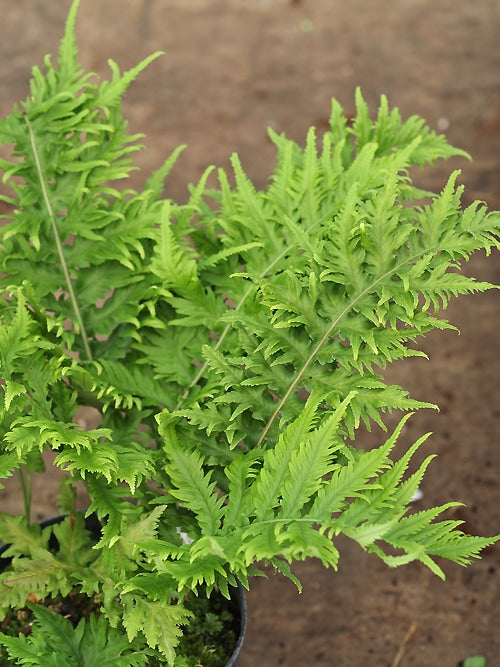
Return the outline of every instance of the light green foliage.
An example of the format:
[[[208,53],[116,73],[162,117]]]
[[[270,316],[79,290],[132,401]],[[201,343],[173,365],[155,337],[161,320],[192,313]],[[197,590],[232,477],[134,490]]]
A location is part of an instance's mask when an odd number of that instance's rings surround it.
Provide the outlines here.
[[[434,406],[412,399],[403,388],[385,383],[382,373],[388,362],[421,354],[414,343],[430,330],[452,328],[439,314],[451,297],[493,287],[462,275],[456,270],[475,250],[497,248],[500,216],[476,201],[463,211],[456,171],[439,194],[420,191],[412,182],[409,169],[462,153],[415,116],[404,122],[383,97],[374,121],[359,91],[356,96],[357,115],[351,124],[334,100],[329,129],[321,139],[310,129],[304,147],[270,131],[278,154],[268,188],[257,192],[236,156],[232,156],[233,179],[219,169],[217,189],[207,188],[208,169],[184,206],[162,197],[163,182],[181,149],[176,150],[138,193],[117,184],[129,176],[139,137],[128,135],[120,100],[130,82],[155,56],[122,75],[112,62],[112,81],[99,82],[77,64],[74,25],[78,3],[74,1],[56,65],[47,56],[44,71],[34,68],[30,97],[0,122],[0,142],[14,145],[12,159],[0,162],[11,196],[2,196],[13,208],[1,227],[0,376],[0,479],[22,470],[23,478],[43,470],[42,451],[54,450],[56,465],[68,474],[61,487],[60,506],[69,516],[56,527],[42,530],[29,522],[29,486],[27,482],[25,517],[0,516],[0,537],[8,543],[13,565],[0,575],[0,612],[25,604],[28,596],[64,595],[73,588],[99,600],[102,614],[71,629],[69,623],[37,608],[37,627],[30,640],[1,638],[11,657],[29,665],[34,650],[51,664],[91,664],[114,651],[113,664],[145,664],[133,647],[145,644],[171,665],[183,663],[175,648],[190,614],[181,603],[189,590],[220,588],[225,595],[237,577],[245,584],[265,560],[299,584],[289,567],[294,561],[316,556],[327,566],[337,567],[336,535],[344,533],[394,567],[418,559],[442,577],[436,556],[465,565],[496,538],[471,537],[460,532],[458,522],[438,518],[453,503],[416,513],[407,507],[432,457],[406,471],[426,435],[399,457],[390,457],[408,414],[379,447],[365,452],[352,444],[359,423],[383,425],[384,412]],[[75,482],[84,482],[102,531],[97,545],[74,509]],[[97,407],[103,424],[85,431],[74,420],[80,406]],[[48,544],[53,531],[59,546]],[[178,527],[190,537],[183,543]]]
[[[482,656],[471,656],[467,658],[466,658],[463,663],[463,667],[485,667],[486,665],[486,659]]]
[[[101,667],[101,665],[112,665],[116,667],[126,667],[146,665],[146,655],[140,651],[131,651],[126,636],[114,629],[110,628],[103,617],[90,616],[89,620],[81,619],[75,629],[70,621],[58,614],[39,605],[27,604],[35,616],[36,621],[29,637],[25,637],[22,633],[16,638],[0,634],[0,640],[7,649],[10,658],[20,665],[46,665],[50,667],[66,667],[70,666]]]

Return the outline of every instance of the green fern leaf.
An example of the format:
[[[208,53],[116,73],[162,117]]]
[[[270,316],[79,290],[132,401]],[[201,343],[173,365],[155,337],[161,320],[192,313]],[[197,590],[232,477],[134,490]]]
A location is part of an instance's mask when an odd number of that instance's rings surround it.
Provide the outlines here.
[[[288,477],[290,464],[295,451],[308,436],[310,430],[316,418],[316,410],[320,399],[318,395],[309,398],[300,416],[291,424],[284,431],[273,449],[265,453],[263,466],[252,485],[250,492],[250,503],[257,521],[266,520],[274,516],[273,510],[278,504],[282,489],[282,485]]]
[[[38,524],[28,524],[24,516],[13,516],[4,512],[0,512],[0,537],[1,541],[9,545],[4,553],[5,557],[18,556],[24,556],[30,552],[31,548],[46,548],[48,538],[47,533],[43,534]]]
[[[156,252],[151,265],[151,271],[162,280],[165,289],[175,288],[182,294],[186,292],[189,293],[199,289],[199,285],[196,262],[189,255],[186,249],[182,248],[176,238],[170,218],[170,203],[166,201],[162,209],[161,224],[158,231],[158,241],[156,247]]]
[[[355,458],[333,472],[330,480],[318,492],[311,509],[311,515],[317,517],[318,521],[328,522],[328,517],[344,508],[349,498],[363,497],[364,492],[368,490],[372,483],[372,479],[377,477],[381,471],[389,467],[388,455],[395,443],[394,433],[382,446],[367,452],[358,452]]]
[[[250,482],[257,473],[257,467],[260,454],[257,450],[244,455],[241,455],[234,459],[226,469],[225,474],[228,481],[228,498],[225,510],[223,531],[226,532],[249,521],[248,489]]]
[[[344,443],[338,432],[340,423],[347,407],[354,395],[349,395],[335,411],[314,431],[306,438],[292,454],[288,470],[289,477],[284,481],[281,491],[281,510],[279,517],[284,519],[291,518],[297,515],[323,484],[324,477],[332,473],[335,466],[334,462],[336,453],[344,449]]]
[[[211,535],[215,534],[220,525],[223,512],[222,508],[223,498],[218,498],[214,490],[215,483],[211,481],[210,473],[204,474],[202,465],[204,461],[198,452],[181,447],[172,427],[162,428],[164,440],[163,451],[167,460],[164,468],[169,476],[172,486],[170,493],[196,515],[202,534]]]
[[[110,59],[108,62],[113,74],[112,80],[103,84],[96,102],[97,106],[104,109],[116,105],[126,90],[138,75],[142,71],[153,61],[164,53],[159,51],[150,55],[144,59],[137,65],[121,75],[117,64]]]
[[[77,471],[83,480],[88,473],[96,473],[100,474],[110,483],[116,476],[119,469],[118,457],[116,451],[113,446],[101,442],[97,442],[95,448],[78,451],[71,449],[66,449],[59,453],[53,463],[58,466],[67,471]]]
[[[122,599],[124,607],[123,623],[126,629],[129,641],[133,640],[139,632],[143,632],[149,646],[153,648],[157,647],[165,658],[169,666],[174,664],[176,654],[175,649],[179,641],[182,631],[180,626],[186,623],[192,614],[180,604],[171,605],[160,602],[152,602],[132,594],[125,594]]]

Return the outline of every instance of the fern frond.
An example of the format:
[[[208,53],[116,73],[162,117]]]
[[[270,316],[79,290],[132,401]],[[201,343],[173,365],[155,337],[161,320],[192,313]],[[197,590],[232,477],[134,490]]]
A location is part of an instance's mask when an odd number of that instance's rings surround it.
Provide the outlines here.
[[[368,452],[360,451],[342,466],[334,470],[328,482],[318,492],[311,509],[311,515],[316,517],[321,521],[328,521],[327,517],[346,508],[349,499],[365,497],[365,492],[371,489],[373,484],[377,486],[379,482],[373,480],[379,477],[380,473],[390,467],[388,456],[395,444],[397,436],[397,429],[383,445]]]
[[[228,481],[228,486],[227,503],[225,508],[223,529],[224,533],[237,527],[241,527],[242,523],[249,522],[249,518],[245,512],[248,508],[247,495],[248,489],[251,482],[255,477],[257,473],[260,456],[259,452],[254,450],[246,455],[242,454],[233,460],[229,466],[225,469],[225,475]]]
[[[450,507],[455,506],[459,503],[449,503],[440,507],[430,509],[403,518],[385,534],[383,539],[394,548],[403,550],[404,554],[400,556],[386,555],[380,547],[374,545],[369,549],[379,555],[386,563],[392,567],[407,563],[413,560],[420,560],[442,579],[446,578],[443,571],[431,557],[436,556],[446,558],[456,563],[464,566],[471,562],[471,559],[479,557],[480,551],[496,542],[499,536],[484,538],[467,535],[458,530],[461,521],[443,521],[433,522],[436,516]]]
[[[302,441],[306,438],[316,417],[316,409],[319,401],[318,397],[310,398],[299,418],[289,425],[281,435],[274,448],[266,453],[263,466],[252,485],[249,497],[249,503],[257,521],[263,521],[274,515],[273,509],[277,506],[282,492],[282,485],[287,477],[293,454]]]
[[[116,539],[120,532],[123,516],[136,515],[141,511],[125,499],[128,494],[126,489],[121,486],[110,486],[107,482],[104,476],[89,475],[86,480],[86,485],[91,501],[86,513],[87,517],[95,513],[100,520],[107,519],[106,524],[103,529],[103,543],[107,543]]]
[[[33,548],[46,548],[48,538],[47,533],[42,533],[39,524],[29,524],[23,516],[12,516],[4,512],[0,512],[0,537],[3,542],[9,545],[7,549],[4,553],[5,557],[18,556],[23,556]]]
[[[169,403],[171,399],[168,391],[163,384],[155,379],[151,370],[142,366],[129,367],[117,361],[104,359],[85,366],[85,371],[89,376],[87,381],[90,382],[90,389],[101,403],[104,412],[111,404],[116,408],[130,409],[134,407],[141,411],[145,405],[156,407]]]
[[[139,632],[143,633],[149,646],[153,648],[158,648],[170,666],[174,664],[176,654],[175,649],[183,632],[180,626],[185,624],[191,616],[191,612],[179,604],[166,604],[162,602],[152,602],[139,596],[127,593],[123,597],[124,612],[123,621],[129,641],[133,640]]]
[[[322,486],[324,477],[331,474],[335,467],[335,455],[345,447],[344,443],[338,432],[341,420],[349,403],[353,397],[351,393],[328,418],[301,443],[303,445],[293,451],[288,470],[288,478],[282,486],[281,493],[281,504],[280,518],[286,519],[297,515]],[[264,462],[264,470],[266,463],[266,456]]]
[[[202,467],[202,458],[198,452],[181,447],[178,441],[172,426],[162,429],[164,440],[163,451],[167,460],[165,469],[171,481],[172,487],[169,492],[196,515],[202,534],[213,535],[217,530],[220,524],[223,512],[222,508],[223,498],[219,498],[214,490],[215,484],[211,479],[210,473],[204,474]]]
[[[144,70],[149,64],[164,53],[159,51],[148,56],[138,64],[123,74],[120,74],[118,66],[113,60],[107,61],[113,73],[112,80],[108,82],[104,82],[100,89],[99,95],[96,101],[97,107],[106,109],[112,107],[118,103],[121,97],[140,72]]]
[[[460,149],[450,146],[443,135],[438,135],[428,127],[423,119],[417,116],[412,116],[403,123],[398,109],[389,110],[387,96],[381,96],[377,119],[371,122],[368,106],[362,96],[361,91],[358,87],[355,94],[357,114],[353,124],[353,133],[356,139],[356,147],[358,151],[370,141],[376,141],[379,154],[386,154],[390,151],[399,151],[418,139],[418,144],[414,145],[412,153],[412,164],[422,166],[435,163],[439,158],[447,158],[457,155],[470,159],[469,154]]]
[[[76,18],[80,2],[80,0],[75,0],[71,5],[67,16],[64,35],[60,43],[59,56],[59,64],[62,74],[66,73],[70,77],[78,66],[76,58],[77,56],[76,33],[75,29],[76,23]]]
[[[170,218],[170,203],[166,202],[163,207],[158,242],[156,246],[156,252],[151,265],[151,271],[162,280],[166,289],[174,288],[182,294],[187,291],[188,293],[199,287],[196,261],[188,256],[187,249],[181,248],[176,238]]]
[[[9,607],[18,608],[23,606],[30,595],[34,595],[41,600],[51,594],[58,594],[67,595],[71,590],[73,586],[71,579],[71,566],[55,556],[47,549],[31,546],[30,551],[30,558],[20,558],[13,560],[12,571],[5,571],[0,574],[0,589],[1,595],[0,612],[5,614]]]
[[[132,521],[126,521],[125,529],[122,529],[120,538],[123,548],[129,557],[135,556],[136,546],[139,542],[147,540],[152,540],[157,537],[159,523],[162,515],[166,509],[166,505],[158,505],[149,514],[141,516],[140,520]]]

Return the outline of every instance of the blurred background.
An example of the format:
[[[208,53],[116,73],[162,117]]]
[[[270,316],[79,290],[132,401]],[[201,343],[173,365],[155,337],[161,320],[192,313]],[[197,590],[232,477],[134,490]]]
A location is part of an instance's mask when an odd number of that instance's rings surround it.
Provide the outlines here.
[[[464,204],[480,198],[493,208],[500,208],[500,1],[488,0],[401,0],[397,3],[380,0],[81,0],[77,25],[80,59],[85,67],[107,77],[109,57],[126,70],[153,51],[166,52],[143,73],[127,93],[124,108],[132,132],[145,132],[146,150],[135,157],[142,170],[133,174],[136,189],[178,144],[188,144],[167,182],[167,195],[185,201],[188,183],[196,182],[208,165],[228,167],[230,154],[237,151],[245,169],[257,187],[264,187],[273,165],[274,149],[267,137],[268,126],[302,143],[309,125],[326,130],[332,97],[337,98],[350,116],[354,114],[354,91],[359,86],[375,115],[381,93],[406,117],[415,114],[425,117],[431,127],[471,154],[474,161],[452,160],[415,175],[419,185],[440,191],[452,169],[462,168],[461,182],[465,185]],[[332,665],[338,667],[457,666],[469,655],[484,655],[492,667],[500,656],[498,550],[492,549],[468,569],[446,566],[447,581],[443,583],[417,564],[393,571],[343,539],[339,572],[326,571],[313,560],[294,568],[305,588],[300,596],[292,583],[269,571],[269,578],[254,580],[248,595],[249,627],[239,667]],[[427,474],[419,509],[456,498],[467,505],[454,513],[472,533],[492,534],[500,532],[498,520],[498,333],[500,325],[498,293],[491,292],[454,301],[446,315],[463,333],[438,332],[423,343],[429,359],[397,364],[385,376],[408,389],[415,398],[440,404],[440,412],[422,411],[411,420],[404,435],[407,444],[431,429],[434,433],[425,450],[440,455]],[[9,114],[15,102],[28,96],[31,66],[41,65],[46,52],[56,56],[70,0],[0,0],[0,115]],[[463,270],[483,280],[500,283],[499,255],[474,257]],[[38,517],[53,515],[57,485],[36,490]],[[17,511],[20,500],[9,486],[0,496],[0,510]],[[360,447],[380,442],[382,433],[360,433]]]

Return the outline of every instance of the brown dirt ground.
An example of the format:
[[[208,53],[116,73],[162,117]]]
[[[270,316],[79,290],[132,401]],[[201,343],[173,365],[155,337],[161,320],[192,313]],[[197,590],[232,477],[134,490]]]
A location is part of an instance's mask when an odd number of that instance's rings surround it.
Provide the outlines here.
[[[257,185],[262,187],[272,166],[273,150],[265,132],[268,125],[301,141],[309,125],[325,128],[333,95],[352,113],[355,87],[359,85],[374,111],[381,93],[406,116],[417,113],[474,157],[472,164],[460,159],[419,175],[422,185],[440,189],[449,170],[460,166],[467,189],[465,203],[477,198],[499,208],[500,138],[500,5],[497,0],[401,0],[397,3],[375,0],[82,0],[78,25],[81,59],[88,68],[105,74],[109,56],[126,69],[157,48],[167,53],[146,71],[127,94],[125,107],[133,130],[147,132],[147,150],[140,159],[146,173],[180,143],[189,144],[169,181],[169,195],[185,199],[186,183],[196,181],[208,164],[227,165],[229,155],[237,150],[246,169]],[[239,665],[246,667],[334,665],[338,667],[454,666],[471,654],[485,655],[489,667],[500,663],[498,550],[491,549],[468,569],[446,566],[447,580],[443,583],[419,564],[392,571],[348,541],[340,540],[342,555],[338,573],[326,571],[314,560],[295,567],[305,589],[300,597],[292,584],[278,576],[253,581],[249,595],[249,630]],[[493,292],[454,301],[447,316],[462,332],[461,336],[448,332],[429,336],[424,345],[430,361],[416,360],[393,367],[387,376],[410,390],[415,397],[439,403],[441,412],[423,411],[412,419],[404,435],[407,443],[430,429],[435,433],[426,448],[439,454],[424,483],[422,507],[457,498],[468,506],[455,512],[472,532],[498,534],[498,494],[498,295]],[[26,96],[29,70],[47,52],[56,52],[69,0],[0,0],[0,114],[8,114],[14,102]],[[465,269],[485,280],[499,283],[499,256],[491,258],[475,257]],[[36,490],[36,509],[39,517],[53,514],[56,488],[46,485]],[[19,496],[9,487],[0,498],[2,509],[19,509]],[[360,447],[380,439],[380,433],[360,434]],[[141,172],[133,178],[136,186],[146,178]]]

